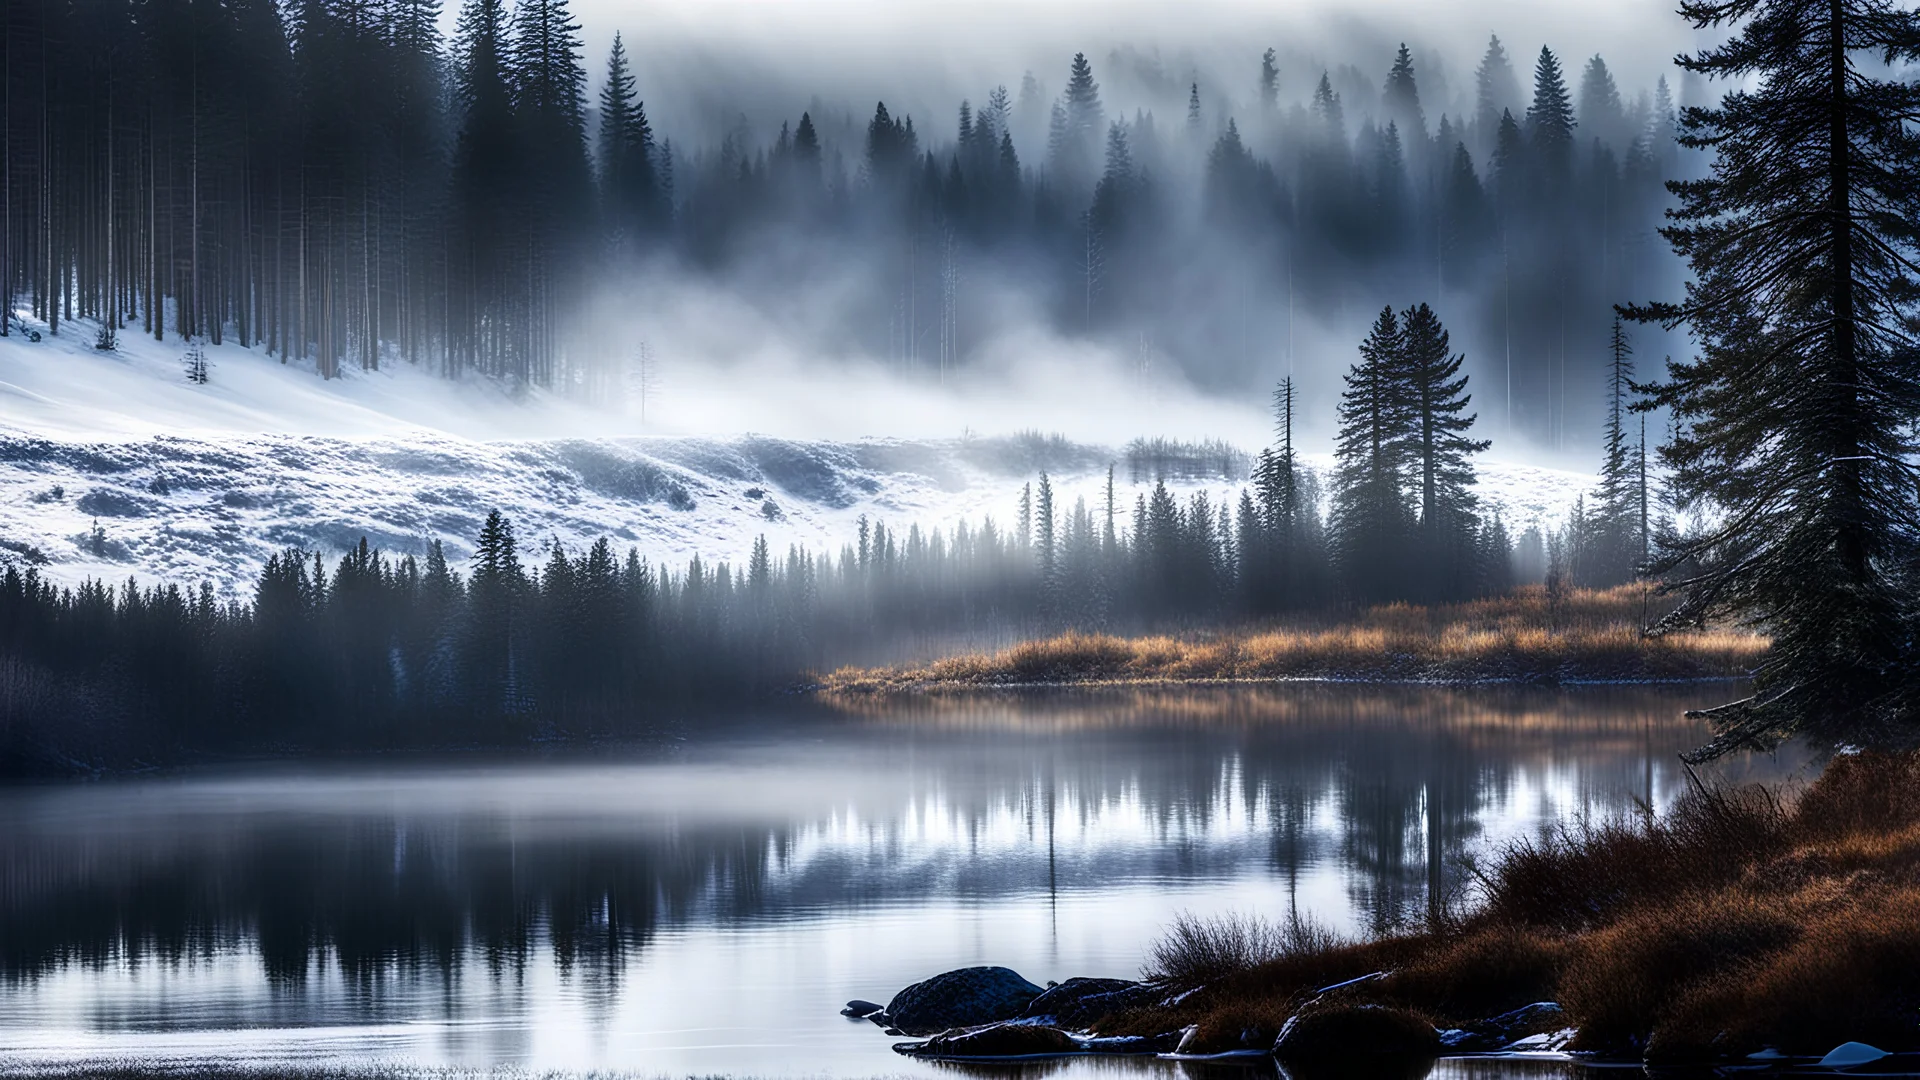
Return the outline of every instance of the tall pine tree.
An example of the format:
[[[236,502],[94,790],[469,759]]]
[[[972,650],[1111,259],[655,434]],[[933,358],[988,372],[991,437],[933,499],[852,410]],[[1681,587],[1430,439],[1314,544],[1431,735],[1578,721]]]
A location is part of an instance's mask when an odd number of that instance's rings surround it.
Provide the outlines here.
[[[1659,629],[1730,617],[1765,629],[1774,640],[1749,697],[1707,712],[1719,735],[1695,757],[1772,744],[1801,731],[1828,740],[1913,739],[1920,702],[1920,590],[1914,576],[1920,486],[1913,433],[1920,418],[1920,345],[1914,329],[1920,290],[1920,141],[1911,120],[1920,113],[1920,87],[1900,70],[1920,58],[1920,13],[1878,0],[1685,0],[1680,13],[1698,29],[1735,30],[1730,42],[1678,60],[1685,71],[1737,84],[1714,107],[1689,107],[1682,120],[1682,145],[1718,152],[1708,177],[1669,185],[1682,202],[1665,234],[1695,272],[1684,301],[1629,309],[1632,317],[1690,329],[1701,345],[1697,359],[1670,363],[1651,400],[1672,410],[1680,429],[1661,453],[1684,499],[1709,509],[1716,524],[1664,550],[1658,558],[1681,602]]]

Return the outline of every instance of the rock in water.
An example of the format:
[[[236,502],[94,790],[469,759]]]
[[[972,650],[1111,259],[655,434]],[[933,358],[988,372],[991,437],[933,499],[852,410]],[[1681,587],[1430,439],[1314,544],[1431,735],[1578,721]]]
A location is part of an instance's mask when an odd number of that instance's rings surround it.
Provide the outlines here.
[[[841,1015],[854,1018],[865,1019],[883,1010],[884,1006],[861,999],[854,999],[849,1001],[841,1011]]]
[[[1056,1028],[1015,1021],[971,1029],[943,1032],[922,1043],[896,1045],[895,1050],[918,1057],[951,1058],[1000,1058],[1054,1056],[1082,1053],[1084,1048],[1070,1036]]]
[[[1482,1053],[1508,1049],[1521,1040],[1537,1036],[1553,1036],[1568,1028],[1570,1023],[1563,1009],[1555,1002],[1538,1002],[1489,1019],[1479,1021],[1440,1033],[1440,1039],[1445,1049],[1452,1053]]]
[[[1441,1049],[1439,1034],[1426,1020],[1407,1010],[1371,1004],[1354,1006],[1337,1006],[1306,1010],[1288,1019],[1274,1045],[1274,1054],[1284,1063],[1321,1063],[1364,1059],[1376,1061],[1427,1061],[1437,1056]]]
[[[972,967],[943,973],[901,990],[886,1007],[882,1019],[909,1035],[931,1035],[955,1028],[979,1026],[1017,1018],[1043,990],[1005,967]]]
[[[1139,982],[1117,979],[1076,977],[1048,988],[1028,1005],[1023,1017],[1041,1020],[1069,1030],[1082,1031],[1088,1030],[1105,1018],[1128,1008],[1149,1003],[1157,997],[1152,989]]]
[[[1867,1044],[1856,1042],[1848,1042],[1836,1047],[1819,1061],[1819,1066],[1829,1068],[1844,1068],[1868,1064],[1889,1056],[1888,1052]]]

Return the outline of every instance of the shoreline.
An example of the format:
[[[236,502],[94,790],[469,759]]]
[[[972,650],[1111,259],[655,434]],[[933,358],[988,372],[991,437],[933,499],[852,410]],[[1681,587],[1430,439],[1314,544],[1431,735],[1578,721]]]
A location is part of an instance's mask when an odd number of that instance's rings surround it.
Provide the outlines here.
[[[1152,950],[1140,980],[1073,979],[1041,989],[1006,968],[961,969],[908,987],[864,1018],[924,1041],[894,1045],[902,1055],[935,1059],[1126,1052],[1200,1059],[1272,1056],[1288,1066],[1504,1057],[1672,1068],[1920,1070],[1920,897],[1920,752],[1840,754],[1811,783],[1737,787],[1699,786],[1662,815],[1580,824],[1507,844],[1481,869],[1479,894],[1459,908],[1438,908],[1418,927],[1347,938],[1307,920],[1270,921],[1256,916],[1180,917]]]
[[[1007,691],[1148,688],[1272,687],[1277,686],[1351,686],[1460,688],[1487,687],[1569,687],[1697,686],[1745,682],[1751,676],[1743,673],[1644,678],[1573,677],[1534,675],[1467,677],[1401,677],[1358,675],[1327,675],[1204,677],[1181,678],[1158,676],[1017,681],[965,680],[938,680],[910,681],[871,687],[845,687],[826,682],[814,682],[803,689],[825,700],[839,694],[881,697]]]

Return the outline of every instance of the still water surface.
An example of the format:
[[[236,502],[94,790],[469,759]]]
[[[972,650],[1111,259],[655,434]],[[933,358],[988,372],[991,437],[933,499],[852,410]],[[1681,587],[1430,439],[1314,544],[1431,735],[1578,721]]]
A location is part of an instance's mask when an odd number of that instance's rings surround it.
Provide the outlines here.
[[[1703,737],[1678,711],[1716,699],[1725,689],[1470,690],[1307,686],[1023,695],[871,705],[852,713],[806,704],[695,725],[669,743],[531,763],[388,763],[210,772],[88,785],[0,790],[0,1071],[118,1061],[157,1066],[350,1064],[636,1072],[645,1075],[957,1075],[894,1055],[880,1029],[835,1014],[852,997],[880,1000],[925,975],[969,964],[1008,964],[1039,983],[1079,975],[1137,977],[1159,931],[1180,911],[1309,915],[1353,934],[1420,920],[1434,898],[1461,895],[1469,858],[1566,821],[1667,806],[1689,782],[1674,756]],[[1079,1060],[1050,1075],[1154,1075],[1146,1063]],[[1802,765],[1763,758],[1727,768],[1734,779],[1780,777]]]

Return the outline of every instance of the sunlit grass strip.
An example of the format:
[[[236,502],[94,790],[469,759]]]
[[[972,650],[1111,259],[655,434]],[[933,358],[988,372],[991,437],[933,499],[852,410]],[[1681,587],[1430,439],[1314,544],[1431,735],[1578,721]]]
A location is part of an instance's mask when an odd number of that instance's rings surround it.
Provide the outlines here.
[[[1072,631],[993,652],[967,653],[921,665],[876,669],[842,668],[821,680],[829,691],[864,692],[980,685],[1303,679],[1472,681],[1493,679],[1590,680],[1660,680],[1735,677],[1748,673],[1770,644],[1764,636],[1735,629],[1710,629],[1645,639],[1639,629],[1651,602],[1642,589],[1580,590],[1552,603],[1537,586],[1498,598],[1433,608],[1401,604],[1369,609],[1350,624],[1253,628],[1206,634],[1129,637]]]

